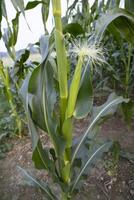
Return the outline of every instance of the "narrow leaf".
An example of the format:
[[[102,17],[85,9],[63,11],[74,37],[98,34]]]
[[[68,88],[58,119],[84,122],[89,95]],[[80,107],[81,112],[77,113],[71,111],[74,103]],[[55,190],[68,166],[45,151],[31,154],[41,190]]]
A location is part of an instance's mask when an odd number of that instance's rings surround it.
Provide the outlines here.
[[[108,112],[109,110],[110,109],[114,107],[115,106],[116,106],[121,103],[126,102],[127,104],[128,100],[129,99],[124,99],[123,97],[119,97],[115,99],[110,102],[104,107],[99,112],[92,121],[88,128],[87,129],[87,130],[84,134],[79,143],[78,146],[77,146],[72,158],[72,163],[73,163],[76,156],[82,144],[88,135],[89,133],[95,125],[100,118],[106,113],[104,112]]]
[[[101,153],[102,155],[106,150],[107,147],[109,149],[111,147],[112,143],[110,142],[108,142],[104,144],[97,149],[87,161],[84,166],[81,170],[75,181],[75,184],[74,182],[73,186],[71,190],[71,194],[72,193],[79,181],[82,175],[90,163],[91,162],[93,162],[91,161],[95,158],[94,157],[98,156],[96,155]]]
[[[48,186],[48,185],[37,180],[33,177],[25,170],[22,168],[18,166],[19,167],[17,167],[20,172],[27,182],[28,183],[33,186],[35,186],[41,189],[47,196],[48,200],[57,200],[57,197],[53,194],[51,190]]]

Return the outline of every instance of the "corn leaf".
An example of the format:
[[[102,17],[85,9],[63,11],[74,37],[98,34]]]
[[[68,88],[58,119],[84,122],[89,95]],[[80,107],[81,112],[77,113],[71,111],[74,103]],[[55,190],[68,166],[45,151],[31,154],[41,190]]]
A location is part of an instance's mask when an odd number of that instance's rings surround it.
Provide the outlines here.
[[[123,9],[119,8],[115,8],[109,11],[105,14],[104,14],[97,20],[96,27],[96,36],[97,36],[99,40],[101,40],[106,30],[111,23],[114,23],[115,26],[118,31],[121,35],[123,37],[128,41],[132,43],[134,42],[134,15],[131,13],[130,13]]]
[[[40,188],[47,198],[49,200],[58,200],[58,199],[53,193],[50,188],[46,183],[42,182],[41,182],[34,177],[32,175],[22,168],[18,166],[17,167],[17,168],[24,178],[27,184],[31,186],[34,186]]]
[[[41,0],[43,1],[42,8],[42,18],[45,32],[47,33],[46,24],[48,18],[49,12],[49,10],[50,0]]]
[[[77,37],[79,35],[83,35],[85,32],[81,25],[77,23],[69,23],[71,24],[64,25],[63,28],[63,32],[64,34],[69,33],[75,37]]]
[[[12,35],[13,39],[13,45],[15,45],[17,41],[17,39],[19,28],[19,17],[20,13],[19,12],[15,15],[17,16],[12,20],[13,32],[13,37]]]
[[[23,13],[24,16],[24,1],[22,0],[11,0],[13,5],[17,12],[20,11]]]
[[[77,177],[73,184],[72,188],[71,189],[71,193],[73,192],[77,185],[80,180],[81,177],[84,173],[87,168],[89,168],[89,164],[91,168],[91,166],[94,162],[95,165],[95,161],[96,163],[99,157],[100,159],[105,151],[106,153],[111,146],[112,144],[112,142],[107,142],[103,144],[96,148],[96,147],[92,149],[92,153],[89,157],[80,171],[77,175]],[[90,150],[89,152],[91,153]]]
[[[42,1],[32,1],[28,2],[25,8],[25,10],[30,10],[34,8],[38,5],[44,2]]]
[[[73,114],[75,118],[80,119],[86,117],[91,110],[93,105],[93,90],[91,78],[90,73],[90,66],[87,66],[84,71],[83,74],[80,87],[76,103],[75,109]]]
[[[73,163],[76,156],[82,144],[85,140],[89,133],[91,133],[91,131],[99,120],[108,114],[109,116],[109,111],[111,114],[111,110],[117,108],[117,105],[122,104],[120,103],[126,102],[126,103],[130,100],[126,99],[122,98],[124,97],[116,97],[116,99],[114,95],[114,99],[109,102],[109,99],[99,110],[98,108],[96,112],[94,112],[94,115],[92,116],[94,116],[89,126],[81,139],[74,152],[72,159],[72,163]]]

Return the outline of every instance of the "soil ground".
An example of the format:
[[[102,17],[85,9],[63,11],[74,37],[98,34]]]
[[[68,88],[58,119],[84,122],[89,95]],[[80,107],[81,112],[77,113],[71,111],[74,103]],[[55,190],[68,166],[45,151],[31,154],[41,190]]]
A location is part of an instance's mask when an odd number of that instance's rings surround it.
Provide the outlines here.
[[[77,200],[81,199],[82,200],[134,200],[134,160],[132,156],[128,159],[120,157],[118,162],[113,167],[113,160],[107,155],[102,161],[98,163],[92,171],[88,179],[83,186],[83,188],[80,192],[75,199]],[[0,200],[43,200],[44,198],[39,190],[25,184],[24,185],[23,179],[17,169],[17,166],[24,168],[33,174],[36,174],[37,178],[42,178],[42,171],[37,171],[35,170],[31,160],[32,151],[31,148],[31,142],[30,137],[25,137],[22,139],[13,139],[9,142],[13,144],[13,149],[7,153],[6,158],[0,160]],[[100,136],[102,138],[109,138],[119,142],[123,150],[132,154],[129,155],[134,155],[134,123],[130,130],[127,129],[125,124],[120,117],[116,116],[109,120],[103,125],[102,130]],[[88,124],[88,118],[76,124],[75,130],[76,134],[84,131]],[[47,181],[47,177],[45,174],[43,178]]]

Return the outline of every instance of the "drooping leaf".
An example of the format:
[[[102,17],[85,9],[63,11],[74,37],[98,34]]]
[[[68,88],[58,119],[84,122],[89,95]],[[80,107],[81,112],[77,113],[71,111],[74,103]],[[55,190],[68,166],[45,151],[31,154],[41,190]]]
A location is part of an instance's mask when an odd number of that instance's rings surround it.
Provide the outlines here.
[[[91,156],[90,155],[88,159],[80,171],[76,178],[76,180],[75,180],[73,185],[71,189],[71,193],[72,193],[79,181],[81,177],[84,173],[88,166],[92,164],[92,161],[93,163],[95,158],[95,162],[98,157],[100,158],[103,154],[105,151],[106,153],[111,146],[112,144],[111,142],[107,142],[103,144],[93,150]]]
[[[96,27],[96,36],[97,36],[99,40],[101,40],[104,34],[104,33],[108,27],[111,23],[115,23],[114,24],[116,28],[122,36],[123,37],[127,40],[132,43],[134,42],[134,15],[131,13],[130,13],[123,9],[119,8],[115,8],[109,11],[105,14],[104,14],[97,20]]]
[[[31,186],[34,186],[40,188],[46,196],[48,200],[58,200],[58,198],[54,195],[49,186],[45,183],[38,180],[25,170],[22,168],[18,166],[19,167],[17,167],[19,171],[22,175],[27,183],[28,184]]]
[[[117,98],[121,98],[119,100],[125,103],[126,103],[130,100],[125,99],[122,97],[118,97],[115,93],[111,93],[108,98],[106,102],[103,104],[99,106],[95,106],[93,107],[92,116],[93,120],[98,114],[99,112],[100,114],[101,110],[102,110],[110,104],[110,102],[111,102],[117,99]],[[101,118],[105,118],[106,117],[111,116],[116,112],[118,105],[118,103],[117,103],[113,106],[111,106],[101,114]]]
[[[72,158],[72,163],[73,163],[76,156],[82,144],[85,140],[89,133],[91,133],[91,131],[93,128],[101,118],[106,117],[106,115],[112,114],[110,113],[112,112],[113,114],[113,110],[115,113],[115,108],[117,108],[117,105],[122,104],[120,103],[126,102],[126,104],[129,100],[128,99],[124,99],[124,98],[120,96],[121,97],[118,97],[112,94],[113,100],[112,98],[112,101],[110,97],[110,102],[108,98],[108,102],[107,102],[102,106],[100,106],[93,111],[93,118],[85,133],[84,134],[76,148]]]
[[[25,10],[29,10],[34,8],[38,5],[44,2],[42,1],[32,1],[28,2],[25,8]]]

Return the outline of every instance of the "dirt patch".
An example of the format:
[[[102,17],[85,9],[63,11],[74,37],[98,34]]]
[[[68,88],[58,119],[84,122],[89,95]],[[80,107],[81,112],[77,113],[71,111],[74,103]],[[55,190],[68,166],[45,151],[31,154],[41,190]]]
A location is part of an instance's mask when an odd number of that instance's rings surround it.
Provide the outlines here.
[[[17,171],[17,166],[20,166],[40,178],[47,181],[48,177],[44,172],[35,170],[33,164],[31,160],[32,153],[30,137],[26,137],[21,140],[17,139],[13,139],[10,141],[14,146],[12,150],[8,153],[5,159],[0,160],[0,200],[43,200],[44,198],[39,190],[34,188],[30,186],[23,185],[23,180],[18,170]],[[104,166],[107,160],[107,156],[104,160],[97,164],[97,165],[91,172],[90,176],[83,186],[84,186],[80,193],[76,196],[76,200],[82,199],[83,200],[119,200],[134,200],[134,164],[133,160],[129,160],[120,158],[118,163],[116,167],[116,173],[113,177],[108,175],[108,169]],[[125,124],[123,120],[116,116],[109,120],[103,125],[102,130],[100,136],[102,138],[109,138],[120,142],[121,148],[134,154],[134,123],[132,128],[128,131]],[[76,134],[83,132],[88,125],[88,119],[77,122],[75,130]]]

